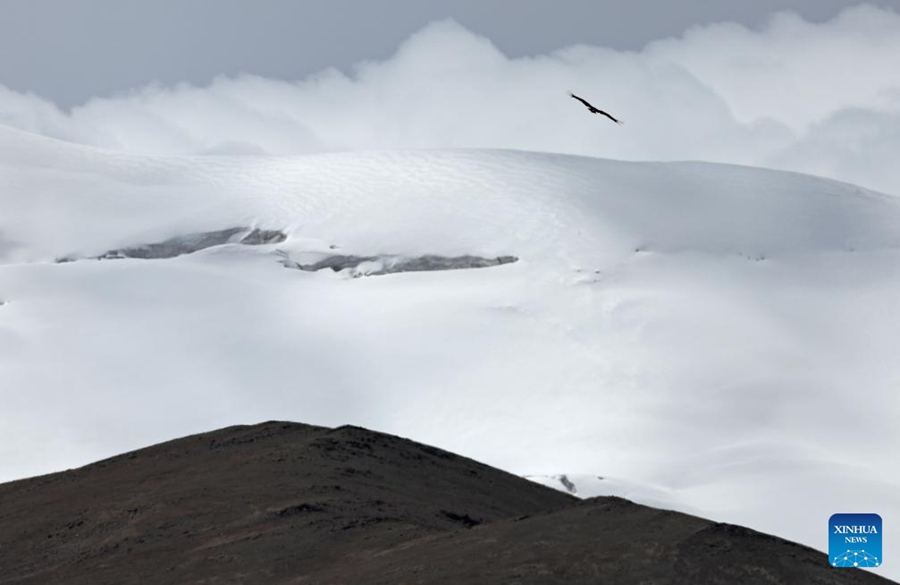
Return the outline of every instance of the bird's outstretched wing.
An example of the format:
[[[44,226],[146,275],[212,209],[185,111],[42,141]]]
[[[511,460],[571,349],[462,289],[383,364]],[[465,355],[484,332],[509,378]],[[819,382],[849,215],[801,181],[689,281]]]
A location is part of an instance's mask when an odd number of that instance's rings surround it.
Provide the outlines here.
[[[620,125],[624,123],[622,122],[606,112],[601,110],[596,110],[595,114],[596,113],[602,114],[617,124],[618,124]]]
[[[570,93],[570,96],[575,99],[582,103],[584,106],[591,110],[595,109],[591,104],[582,98],[578,96],[573,93]]]

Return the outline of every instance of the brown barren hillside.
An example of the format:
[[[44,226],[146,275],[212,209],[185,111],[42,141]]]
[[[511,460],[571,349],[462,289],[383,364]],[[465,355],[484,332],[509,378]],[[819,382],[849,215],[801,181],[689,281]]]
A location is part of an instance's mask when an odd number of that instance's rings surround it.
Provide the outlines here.
[[[824,553],[749,530],[607,497],[583,501],[440,449],[356,427],[324,428],[285,422],[269,422],[253,426],[233,427],[164,443],[69,471],[0,485],[0,584],[254,583],[750,583],[887,583],[872,573],[829,567]]]

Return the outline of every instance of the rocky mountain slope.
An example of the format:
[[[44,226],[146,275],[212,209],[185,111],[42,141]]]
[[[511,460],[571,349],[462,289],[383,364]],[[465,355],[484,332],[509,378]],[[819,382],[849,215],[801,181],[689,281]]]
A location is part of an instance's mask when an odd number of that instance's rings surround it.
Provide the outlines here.
[[[614,497],[583,501],[437,448],[356,427],[325,428],[286,422],[271,422],[190,436],[122,455],[77,469],[0,485],[0,584],[254,583],[601,583],[886,583],[871,573],[830,568],[825,554],[767,535],[682,514],[645,507]]]

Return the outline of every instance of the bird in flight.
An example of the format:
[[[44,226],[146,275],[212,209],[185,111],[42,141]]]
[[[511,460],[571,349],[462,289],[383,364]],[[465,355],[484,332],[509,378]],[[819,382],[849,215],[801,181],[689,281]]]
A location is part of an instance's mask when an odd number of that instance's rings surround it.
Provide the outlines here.
[[[573,93],[570,93],[570,96],[575,99],[582,103],[591,113],[596,114],[600,114],[608,118],[617,124],[622,124],[622,122],[618,120],[608,113],[597,108],[584,99],[578,96]]]

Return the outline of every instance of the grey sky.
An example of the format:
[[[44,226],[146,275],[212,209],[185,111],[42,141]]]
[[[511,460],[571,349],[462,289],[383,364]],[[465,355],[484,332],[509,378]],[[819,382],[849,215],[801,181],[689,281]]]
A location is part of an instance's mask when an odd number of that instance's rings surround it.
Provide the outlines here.
[[[345,70],[358,60],[387,58],[405,38],[431,20],[452,17],[472,31],[485,35],[510,56],[537,54],[579,42],[624,49],[638,49],[650,40],[678,34],[691,25],[727,20],[755,27],[763,25],[771,11],[790,9],[813,21],[827,20],[843,8],[860,3],[851,0],[663,0],[471,0],[49,0],[0,0],[0,83],[14,90],[34,92],[67,108],[96,95],[108,95],[155,81],[168,85],[183,81],[202,85],[218,74],[233,75],[244,72],[285,79],[298,79],[332,65]],[[900,11],[900,0],[877,0],[870,3]]]

